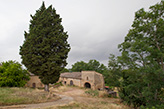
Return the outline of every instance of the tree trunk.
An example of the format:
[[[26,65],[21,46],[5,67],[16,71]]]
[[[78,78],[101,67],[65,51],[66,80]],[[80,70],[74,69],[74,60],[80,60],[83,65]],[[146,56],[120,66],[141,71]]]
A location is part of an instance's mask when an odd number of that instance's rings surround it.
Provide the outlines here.
[[[44,90],[48,92],[49,92],[49,84],[45,84],[45,86]]]

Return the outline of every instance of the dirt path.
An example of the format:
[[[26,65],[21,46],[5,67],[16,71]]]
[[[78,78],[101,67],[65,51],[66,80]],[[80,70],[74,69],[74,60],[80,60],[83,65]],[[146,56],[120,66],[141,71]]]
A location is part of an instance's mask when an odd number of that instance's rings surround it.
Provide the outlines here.
[[[36,104],[30,104],[26,105],[25,109],[29,109],[38,108],[44,108],[50,106],[56,106],[65,105],[74,100],[73,98],[68,96],[62,95],[57,95],[62,98],[58,100],[57,101],[44,103]]]
[[[98,98],[90,97],[84,93],[85,91],[86,90],[75,87],[61,87],[57,88],[52,88],[50,89],[51,93],[52,93],[59,96],[62,99],[60,99],[56,101],[43,103],[33,104],[28,104],[18,105],[8,106],[0,107],[0,109],[16,109],[14,108],[19,109],[46,109],[50,107],[52,108],[50,109],[54,109],[58,106],[63,106],[68,104],[72,102],[77,102],[81,104],[88,105],[103,102],[107,103],[105,102],[107,102],[111,104],[116,104],[114,103],[118,101],[118,99],[101,98]],[[118,108],[116,109],[120,109],[122,108]]]

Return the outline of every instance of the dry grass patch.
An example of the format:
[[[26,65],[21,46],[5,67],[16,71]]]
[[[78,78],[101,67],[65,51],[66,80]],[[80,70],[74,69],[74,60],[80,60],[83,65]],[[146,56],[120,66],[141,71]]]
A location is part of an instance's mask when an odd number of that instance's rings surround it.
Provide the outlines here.
[[[127,106],[115,104],[113,104],[103,101],[99,101],[101,102],[87,104],[76,102],[72,102],[67,105],[63,106],[48,107],[44,109],[128,109]]]
[[[24,104],[35,103],[39,103],[44,102],[51,101],[55,100],[60,99],[59,97],[51,94],[42,90],[27,88],[0,88],[0,104],[1,106],[6,105]]]
[[[110,95],[105,91],[101,91],[97,90],[87,89],[85,92],[85,94],[89,95],[87,96],[100,97],[100,98],[103,97],[101,98],[107,97]]]
[[[52,91],[59,92],[64,92],[68,90],[68,86],[62,86],[55,88],[51,87],[50,90],[50,91],[54,92]]]
[[[99,91],[99,97],[108,97],[110,95],[105,91]]]

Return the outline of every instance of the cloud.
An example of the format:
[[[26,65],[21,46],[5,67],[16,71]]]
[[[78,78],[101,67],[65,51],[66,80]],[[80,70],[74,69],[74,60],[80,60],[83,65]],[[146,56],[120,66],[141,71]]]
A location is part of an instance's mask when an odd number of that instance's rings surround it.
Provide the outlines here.
[[[133,21],[135,12],[141,8],[147,8],[152,5],[153,5],[161,0],[44,0],[47,7],[52,4],[60,15],[62,19],[62,25],[64,26],[64,30],[67,31],[69,36],[68,41],[71,46],[71,50],[68,57],[68,68],[70,68],[72,64],[78,61],[87,61],[91,59],[95,59],[107,65],[109,54],[114,53],[112,54],[118,55],[120,54],[118,50],[117,45],[123,42],[124,38],[128,32]],[[1,28],[0,35],[0,61],[15,60],[21,62],[19,51],[19,46],[23,45],[24,37],[24,31],[28,31],[30,18],[30,14],[34,15],[41,5],[43,1],[37,0],[30,0],[26,1],[18,0],[10,1],[12,0],[6,0],[0,3],[0,30]]]

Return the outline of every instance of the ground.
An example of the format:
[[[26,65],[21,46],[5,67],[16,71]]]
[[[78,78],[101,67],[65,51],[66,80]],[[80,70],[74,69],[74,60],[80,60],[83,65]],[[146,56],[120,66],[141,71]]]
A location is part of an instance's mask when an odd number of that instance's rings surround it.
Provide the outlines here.
[[[93,97],[85,93],[86,89],[82,88],[75,87],[61,86],[62,87],[54,88],[50,88],[50,92],[51,94],[55,94],[61,97],[62,98],[56,101],[44,103],[34,104],[21,105],[9,106],[0,107],[0,108],[5,109],[11,109],[15,108],[20,109],[18,108],[29,109],[63,109],[86,109],[84,108],[91,109],[102,109],[100,108],[107,109],[128,109],[128,107],[120,103],[118,98],[111,98]]]

